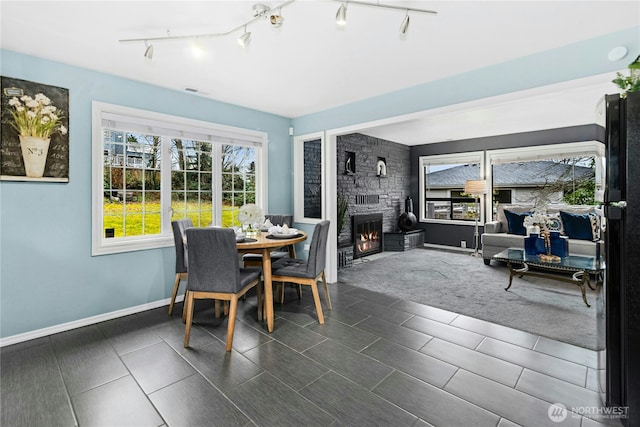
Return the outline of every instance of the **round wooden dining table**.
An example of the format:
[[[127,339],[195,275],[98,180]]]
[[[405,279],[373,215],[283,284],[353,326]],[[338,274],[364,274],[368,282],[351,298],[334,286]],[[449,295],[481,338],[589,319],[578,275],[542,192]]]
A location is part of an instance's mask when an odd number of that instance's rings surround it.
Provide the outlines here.
[[[307,233],[299,231],[289,238],[276,237],[267,232],[262,231],[257,237],[247,238],[243,241],[237,243],[237,248],[240,253],[257,253],[262,254],[265,307],[265,313],[267,321],[267,328],[269,332],[273,332],[274,318],[273,293],[271,263],[271,251],[280,247],[288,247],[290,257],[295,258],[295,253],[294,244],[307,240]]]

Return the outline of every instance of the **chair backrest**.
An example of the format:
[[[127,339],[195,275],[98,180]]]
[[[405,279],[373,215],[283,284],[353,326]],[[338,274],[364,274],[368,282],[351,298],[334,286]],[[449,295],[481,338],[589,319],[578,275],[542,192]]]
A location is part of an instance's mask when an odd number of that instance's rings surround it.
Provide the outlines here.
[[[316,277],[325,269],[326,261],[326,249],[330,224],[330,221],[321,221],[315,226],[310,245],[308,261],[307,262],[307,277]]]
[[[293,223],[293,216],[291,215],[272,214],[268,214],[266,215],[265,216],[265,220],[269,219],[272,224],[275,225],[280,225],[282,226],[286,224],[287,226],[291,227]]]
[[[186,239],[186,229],[193,227],[192,219],[186,218],[178,220],[172,221],[172,226],[176,255],[176,266],[175,273],[186,273],[188,270],[188,250],[184,243]]]
[[[188,291],[200,291],[234,293],[238,292],[241,287],[239,261],[234,230],[227,228],[191,228],[187,230],[187,239],[189,250],[189,270]]]

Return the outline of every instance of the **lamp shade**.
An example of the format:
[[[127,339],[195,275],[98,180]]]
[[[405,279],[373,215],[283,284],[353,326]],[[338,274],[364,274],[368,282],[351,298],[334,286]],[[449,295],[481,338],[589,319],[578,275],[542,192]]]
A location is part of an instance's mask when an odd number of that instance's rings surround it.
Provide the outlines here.
[[[471,195],[480,195],[487,194],[487,180],[467,180],[465,184],[464,192]]]

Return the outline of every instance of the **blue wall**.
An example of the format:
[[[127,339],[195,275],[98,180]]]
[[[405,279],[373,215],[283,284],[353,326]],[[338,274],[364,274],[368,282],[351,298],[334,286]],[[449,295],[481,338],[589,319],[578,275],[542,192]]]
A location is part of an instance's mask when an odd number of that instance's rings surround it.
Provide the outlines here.
[[[272,186],[268,193],[269,212],[293,213],[292,189],[283,191],[282,186],[292,182],[291,169],[291,138],[289,134],[290,119],[215,101],[188,94],[0,49],[2,75],[67,88],[70,94],[70,179],[68,184],[0,181],[0,334],[2,338],[158,301],[170,297],[173,284],[175,255],[173,247],[95,257],[91,257],[91,101],[98,101],[267,132],[269,140],[268,178]],[[277,192],[273,187],[278,182]]]

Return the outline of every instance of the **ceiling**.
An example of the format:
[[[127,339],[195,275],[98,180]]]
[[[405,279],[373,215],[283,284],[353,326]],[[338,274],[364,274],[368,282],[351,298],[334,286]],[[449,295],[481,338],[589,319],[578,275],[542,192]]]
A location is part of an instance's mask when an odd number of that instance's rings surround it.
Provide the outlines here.
[[[220,37],[154,42],[153,60],[144,59],[145,43],[122,43],[121,39],[227,32],[252,18],[253,1],[5,1],[0,3],[1,48],[183,91],[187,88],[198,90],[197,95],[287,117],[294,118],[577,42],[640,25],[640,7],[638,1],[416,1],[386,0],[389,5],[437,10],[438,15],[410,13],[410,29],[404,38],[398,32],[405,12],[348,4],[346,28],[337,28],[335,18],[339,3],[327,0],[297,0],[283,8],[284,25],[274,29],[265,18],[248,26],[253,41],[244,50],[235,42],[242,30]],[[361,132],[409,145],[479,136],[577,124],[594,111],[597,96],[615,91],[608,75],[579,84],[557,86],[427,112],[399,119],[399,123],[387,123],[363,128]],[[530,113],[544,104],[545,114]],[[201,50],[197,58],[191,49],[195,43]],[[282,2],[264,1],[271,7]]]

